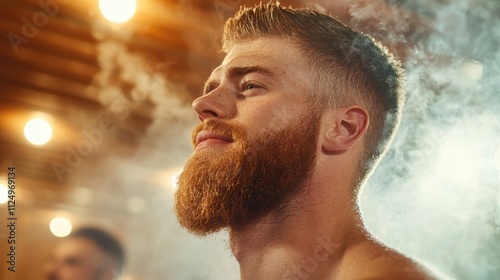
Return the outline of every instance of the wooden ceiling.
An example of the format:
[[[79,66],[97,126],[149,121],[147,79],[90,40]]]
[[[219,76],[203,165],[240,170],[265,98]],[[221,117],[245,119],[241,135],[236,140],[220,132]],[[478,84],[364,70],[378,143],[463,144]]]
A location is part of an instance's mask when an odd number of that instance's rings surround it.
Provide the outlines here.
[[[210,3],[177,3],[173,1],[139,1],[137,14],[130,22],[118,27],[107,23],[98,12],[97,1],[45,1],[56,4],[49,7],[50,16],[35,0],[2,1],[0,28],[3,38],[0,42],[0,111],[2,115],[0,144],[1,168],[13,164],[37,185],[53,188],[61,185],[51,167],[53,161],[63,162],[67,153],[64,146],[77,144],[81,128],[85,127],[83,119],[91,120],[105,111],[105,105],[99,101],[97,92],[103,90],[95,80],[96,75],[103,70],[99,62],[99,44],[105,41],[119,41],[126,47],[126,51],[144,59],[147,65],[161,65],[160,74],[174,84],[181,84],[185,89],[181,92],[172,92],[187,105],[197,95],[205,77],[218,60],[214,43],[221,26],[221,20],[213,13],[204,11]],[[150,112],[153,105],[142,102],[141,106],[134,107],[127,119],[127,125],[120,127],[111,140],[115,149],[132,150],[144,131],[152,121]],[[42,147],[31,145],[24,138],[22,130],[27,120],[37,115],[50,119],[55,129],[52,141]],[[120,77],[120,70],[116,66],[107,82],[121,89],[125,94],[129,94],[133,87]],[[128,34],[126,40],[122,37],[124,33]]]
[[[131,98],[135,85],[129,80],[123,78],[123,70],[117,61],[120,57],[107,58],[104,44],[124,46],[121,55],[131,55],[141,60],[143,65],[175,86],[177,90],[168,91],[187,106],[198,95],[205,79],[222,58],[218,52],[221,31],[224,20],[236,11],[240,4],[253,5],[259,1],[172,1],[150,0],[138,1],[137,13],[131,21],[120,26],[111,24],[102,17],[98,9],[98,1],[40,1],[51,4],[44,8],[35,0],[3,1],[0,13],[0,30],[3,38],[0,42],[0,111],[3,120],[0,124],[0,161],[2,168],[11,164],[23,171],[25,178],[30,180],[30,184],[52,189],[63,186],[51,166],[52,162],[63,162],[68,153],[66,146],[75,146],[81,138],[81,130],[97,122],[104,114],[114,118],[119,127],[102,150],[124,153],[131,153],[154,118],[151,114],[155,104],[145,99],[132,109],[126,121],[117,121],[103,97],[108,87],[118,88],[125,97]],[[50,120],[55,129],[52,141],[41,147],[30,144],[25,139],[22,132],[24,124],[33,116],[41,116]],[[99,161],[106,152],[92,154],[92,160]],[[284,1],[284,4],[303,5],[298,1]],[[105,82],[97,77],[105,73]]]
[[[60,180],[53,168],[53,162],[66,163],[69,149],[75,149],[83,139],[82,130],[92,130],[99,126],[103,119],[110,119],[116,128],[85,160],[85,165],[77,170],[81,176],[94,176],[99,170],[94,170],[110,155],[128,156],[135,153],[144,143],[144,137],[158,119],[160,101],[152,97],[145,98],[126,108],[113,108],[117,96],[132,103],[142,80],[136,77],[146,73],[146,80],[157,77],[168,86],[169,90],[153,90],[179,101],[172,106],[189,109],[190,104],[200,93],[203,82],[222,57],[218,51],[223,22],[242,5],[251,6],[261,1],[231,0],[139,0],[137,13],[131,21],[119,26],[111,24],[101,17],[98,7],[98,0],[41,0],[53,3],[51,15],[44,16],[46,12],[39,4],[39,0],[10,0],[0,3],[0,123],[0,183],[4,183],[8,165],[15,165],[25,192],[23,200],[26,205],[32,201],[27,197],[47,197],[45,206],[56,208],[66,199],[65,195],[71,188],[72,180]],[[331,1],[327,0],[309,1],[289,0],[280,3],[297,7],[312,6],[330,12],[353,28],[366,32],[381,40],[404,60],[407,47],[414,41],[426,35],[430,28],[426,16],[379,0],[380,12],[389,10],[405,19],[409,27],[399,33],[405,40],[394,40],[385,35],[400,24],[396,18],[385,18],[385,28],[377,28],[377,18],[382,20],[385,12],[365,21],[353,21],[348,8],[354,3],[350,0]],[[42,146],[31,145],[24,137],[23,128],[27,120],[37,116],[48,119],[55,130],[51,142]],[[190,121],[197,121],[192,113],[188,116],[181,114],[167,116],[165,130],[174,129]],[[100,173],[96,181],[106,181],[106,177],[120,178],[130,174]],[[35,20],[37,26],[28,27]],[[179,137],[173,130],[172,138]],[[32,222],[36,223],[37,218],[31,217]],[[354,1],[362,4],[370,1]]]
[[[199,93],[205,78],[221,59],[219,44],[223,22],[238,9],[240,4],[251,6],[260,1],[182,1],[148,0],[138,1],[137,13],[132,20],[122,25],[113,25],[104,19],[98,9],[98,1],[63,1],[49,0],[40,2],[53,3],[44,9],[36,0],[20,0],[16,1],[5,1],[1,4],[0,29],[3,38],[0,42],[0,111],[2,115],[0,145],[1,167],[14,163],[35,184],[51,188],[61,185],[50,164],[55,161],[62,163],[67,155],[66,145],[75,145],[85,124],[94,122],[111,111],[105,95],[110,86],[119,89],[125,97],[130,99],[136,85],[128,79],[124,79],[123,65],[119,64],[120,55],[131,55],[141,60],[144,66],[178,88],[168,92],[187,106]],[[154,102],[143,99],[139,106],[134,106],[125,122],[121,121],[108,144],[116,152],[130,153],[153,120],[151,113],[155,106]],[[42,148],[29,144],[24,138],[22,131],[25,122],[37,114],[49,119],[56,125],[53,140]],[[334,13],[342,21],[350,23],[349,9],[351,1],[319,1],[314,4],[298,1],[281,1],[284,5],[303,6],[315,6]],[[124,47],[115,58],[104,50],[109,44]],[[375,32],[369,25],[358,25],[369,31],[384,40],[383,32]],[[390,41],[392,47],[404,57],[404,49]],[[92,158],[99,162],[99,154],[95,153]],[[385,9],[391,5],[383,4]]]

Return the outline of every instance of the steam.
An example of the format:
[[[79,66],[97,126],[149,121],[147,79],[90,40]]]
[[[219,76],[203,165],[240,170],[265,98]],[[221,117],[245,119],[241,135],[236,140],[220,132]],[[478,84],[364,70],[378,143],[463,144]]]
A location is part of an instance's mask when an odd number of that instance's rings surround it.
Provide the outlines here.
[[[438,269],[454,278],[463,279],[497,279],[500,275],[500,171],[495,169],[493,158],[500,145],[500,96],[497,83],[500,77],[499,50],[500,27],[498,2],[490,1],[424,1],[405,7],[429,18],[432,31],[429,36],[418,38],[406,35],[411,51],[407,53],[406,64],[408,100],[404,111],[402,123],[390,150],[368,182],[361,197],[361,206],[365,222],[370,231],[391,246]],[[406,15],[397,19],[398,13],[392,13],[388,17],[379,17],[380,23],[378,27],[390,43],[400,43],[401,34],[409,31],[405,21]],[[384,13],[376,10],[382,4],[378,1],[373,1],[368,4],[354,6],[350,11],[356,25],[371,20],[375,12],[379,15]],[[391,25],[391,21],[400,22],[402,27],[389,30],[384,27]]]
[[[496,0],[482,1],[428,1],[402,3],[404,9],[378,1],[353,1],[350,10],[352,20],[348,25],[362,29],[367,21],[372,25],[366,32],[394,47],[404,45],[408,97],[400,129],[388,153],[365,187],[360,200],[364,219],[370,231],[389,245],[438,269],[455,278],[466,279],[497,279],[500,275],[500,171],[494,168],[493,158],[500,146],[500,95],[498,91],[500,74],[500,6]],[[92,168],[99,177],[74,175],[75,195],[81,199],[84,192],[86,204],[102,211],[91,221],[96,224],[123,232],[126,248],[129,252],[125,279],[239,279],[238,266],[227,245],[225,233],[203,239],[194,238],[179,227],[173,213],[173,181],[191,151],[189,136],[191,129],[197,121],[190,107],[179,98],[186,89],[169,81],[161,66],[162,62],[152,62],[126,47],[133,38],[131,29],[111,30],[107,24],[96,21],[92,31],[98,45],[98,60],[101,70],[87,94],[95,96],[105,109],[104,115],[111,116],[115,125],[130,133],[129,137],[139,142],[139,149],[126,155],[111,154],[97,166]],[[151,121],[141,129],[131,127],[128,122],[133,114],[145,114]],[[413,28],[411,14],[402,10],[410,10],[426,18],[427,28]]]
[[[125,271],[122,280],[169,279],[237,279],[239,274],[238,266],[227,246],[225,233],[202,239],[196,239],[179,226],[173,211],[175,180],[184,162],[192,152],[190,137],[191,130],[198,122],[189,104],[180,99],[188,92],[182,85],[172,83],[163,71],[168,61],[150,61],[140,53],[129,50],[127,46],[133,39],[133,31],[129,28],[110,27],[109,23],[96,20],[92,30],[97,41],[98,61],[101,69],[88,89],[87,94],[95,97],[104,108],[103,113],[96,118],[110,118],[121,135],[113,135],[124,140],[138,142],[139,148],[124,155],[108,153],[103,161],[96,165],[76,170],[91,170],[92,175],[76,173],[71,179],[74,187],[73,203],[87,206],[87,215],[93,218],[87,222],[115,233],[123,233],[122,240],[128,254]],[[132,116],[141,116],[150,120],[145,127],[137,127],[131,124]],[[92,127],[97,122],[82,120],[85,126]],[[104,138],[103,146],[113,140]],[[94,215],[95,208],[100,212]]]

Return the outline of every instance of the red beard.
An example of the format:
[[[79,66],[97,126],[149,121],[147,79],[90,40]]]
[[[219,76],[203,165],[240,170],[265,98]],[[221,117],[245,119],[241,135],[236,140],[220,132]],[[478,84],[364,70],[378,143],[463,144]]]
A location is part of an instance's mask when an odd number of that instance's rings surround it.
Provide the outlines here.
[[[199,235],[206,235],[223,229],[244,226],[268,213],[285,207],[295,195],[304,190],[315,164],[317,143],[319,130],[320,117],[317,113],[313,116],[307,115],[299,116],[297,124],[277,132],[264,133],[254,141],[249,140],[245,129],[238,125],[230,125],[210,119],[194,128],[192,135],[193,144],[198,131],[205,130],[231,138],[235,141],[224,147],[212,148],[208,147],[198,150],[189,158],[179,179],[176,195],[175,210],[180,224],[192,233]]]

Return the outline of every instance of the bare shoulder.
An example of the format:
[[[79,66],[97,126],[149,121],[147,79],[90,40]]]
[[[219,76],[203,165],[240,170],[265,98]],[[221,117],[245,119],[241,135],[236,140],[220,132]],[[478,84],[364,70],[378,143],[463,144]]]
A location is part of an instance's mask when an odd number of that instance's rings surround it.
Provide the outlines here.
[[[372,240],[370,240],[357,246],[347,253],[342,263],[341,275],[338,279],[360,280],[389,280],[393,279],[402,280],[443,280],[447,279],[434,270],[384,245]]]

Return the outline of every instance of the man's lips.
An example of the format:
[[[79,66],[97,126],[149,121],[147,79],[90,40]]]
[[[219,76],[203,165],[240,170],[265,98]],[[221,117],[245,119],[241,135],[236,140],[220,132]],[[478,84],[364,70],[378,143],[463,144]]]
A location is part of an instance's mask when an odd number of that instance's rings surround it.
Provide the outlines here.
[[[197,135],[195,139],[196,147],[197,148],[204,146],[215,144],[225,144],[233,142],[233,141],[234,140],[229,137],[213,133],[206,130],[201,130]]]

